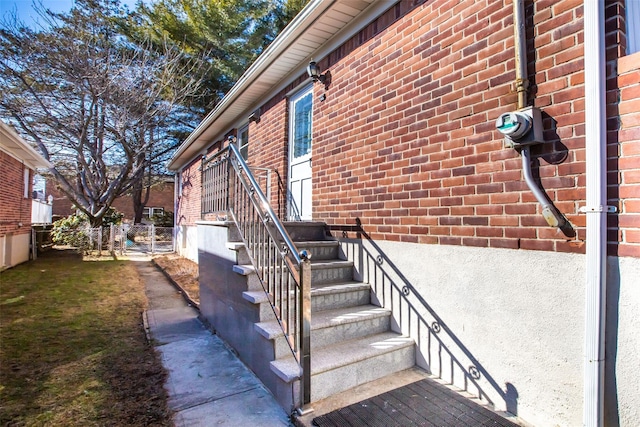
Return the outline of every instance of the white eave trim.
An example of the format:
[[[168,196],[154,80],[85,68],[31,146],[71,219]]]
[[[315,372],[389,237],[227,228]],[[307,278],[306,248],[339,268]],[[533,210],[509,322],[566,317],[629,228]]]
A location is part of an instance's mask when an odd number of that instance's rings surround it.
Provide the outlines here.
[[[203,154],[203,150],[210,144],[221,138],[229,129],[234,128],[233,124],[241,119],[242,116],[224,117],[228,111],[258,79],[264,73],[284,54],[297,42],[300,36],[310,29],[315,22],[332,8],[340,4],[340,0],[312,0],[277,37],[249,68],[215,108],[205,118],[178,148],[168,164],[168,170],[177,171],[189,162]],[[320,59],[349,38],[364,25],[377,16],[394,5],[396,1],[381,0],[373,2],[345,27],[328,37],[318,49],[309,49],[308,58]],[[244,109],[247,114],[259,104],[269,99],[304,71],[307,64],[303,62],[285,71],[278,79],[278,83],[269,85],[258,98],[246,98],[247,104],[252,107]],[[220,118],[224,118],[218,129],[210,129]]]
[[[266,68],[295,40],[295,36],[306,28],[334,2],[325,0],[312,0],[276,38],[247,70],[220,102],[205,118],[178,148],[176,152],[172,157],[168,165],[168,170],[175,170],[184,165],[186,161],[178,162],[180,157],[200,136],[239,96],[256,78]]]
[[[0,149],[17,160],[23,163],[29,168],[33,170],[40,168],[52,168],[51,164],[22,138],[9,126],[0,120]]]

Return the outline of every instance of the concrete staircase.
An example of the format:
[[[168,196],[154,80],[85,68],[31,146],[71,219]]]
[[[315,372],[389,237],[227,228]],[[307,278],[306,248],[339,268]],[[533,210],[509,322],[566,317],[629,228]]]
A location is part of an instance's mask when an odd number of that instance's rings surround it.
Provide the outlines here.
[[[357,386],[412,367],[415,363],[415,346],[414,341],[391,330],[391,311],[371,304],[370,286],[354,280],[354,264],[343,259],[338,241],[328,238],[323,223],[298,222],[284,224],[299,250],[307,249],[312,255],[312,269],[311,396],[313,402]],[[263,341],[256,345],[265,347],[259,354],[271,354],[273,358],[269,365],[271,378],[261,378],[285,410],[291,410],[298,404],[300,368],[291,353],[282,332],[271,311],[265,293],[250,284],[242,294],[245,300],[255,305],[259,315],[259,322],[255,322],[255,329]],[[236,243],[228,247],[238,252],[238,264],[232,269],[238,274],[246,276],[247,283],[257,283],[252,265],[242,263],[248,261],[243,245]]]

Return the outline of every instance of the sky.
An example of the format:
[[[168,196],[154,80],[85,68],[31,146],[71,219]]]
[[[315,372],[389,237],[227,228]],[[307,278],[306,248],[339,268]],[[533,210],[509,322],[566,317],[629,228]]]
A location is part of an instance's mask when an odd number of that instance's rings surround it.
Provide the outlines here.
[[[33,9],[34,0],[0,0],[0,17],[4,18],[7,13],[17,12],[18,18],[30,26],[34,23],[38,16]],[[70,10],[74,4],[74,0],[41,0],[43,5],[47,8],[55,12],[65,12]],[[128,5],[129,9],[133,9],[137,0],[121,0],[121,3]]]
[[[33,0],[0,0],[0,11],[3,18],[7,13],[11,13],[15,10],[21,20],[28,24],[32,24],[38,16],[33,9]],[[69,11],[73,4],[73,0],[43,0],[42,2],[45,7],[57,12],[62,12]]]

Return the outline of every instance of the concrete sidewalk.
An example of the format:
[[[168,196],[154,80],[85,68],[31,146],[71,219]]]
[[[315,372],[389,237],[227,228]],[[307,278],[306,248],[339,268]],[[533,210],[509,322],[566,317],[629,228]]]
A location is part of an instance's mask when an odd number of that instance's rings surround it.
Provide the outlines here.
[[[198,311],[189,305],[178,291],[148,259],[140,259],[136,263],[140,276],[145,284],[149,307],[145,314],[147,330],[169,375],[165,387],[168,391],[170,409],[174,411],[174,421],[176,426],[288,426],[292,425],[288,416],[258,379],[225,345],[220,339],[205,328],[198,318]]]

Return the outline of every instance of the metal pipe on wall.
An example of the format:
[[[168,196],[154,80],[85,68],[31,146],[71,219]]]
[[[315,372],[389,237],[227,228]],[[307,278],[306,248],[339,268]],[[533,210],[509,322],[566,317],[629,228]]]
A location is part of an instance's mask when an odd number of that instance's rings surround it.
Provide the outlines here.
[[[527,61],[527,50],[524,0],[513,0],[514,29],[515,65],[516,82],[515,81],[518,98],[518,111],[527,107],[528,99],[527,94],[529,82],[528,78]],[[533,177],[531,169],[531,153],[529,146],[524,146],[521,150],[524,180],[542,207],[542,214],[548,224],[553,227],[563,227],[567,224],[565,218],[558,212],[542,190],[538,186]]]
[[[527,65],[525,28],[524,0],[513,0],[514,31],[515,63],[516,81],[516,90],[518,97],[518,110],[527,107],[527,92],[529,83],[528,76]]]

